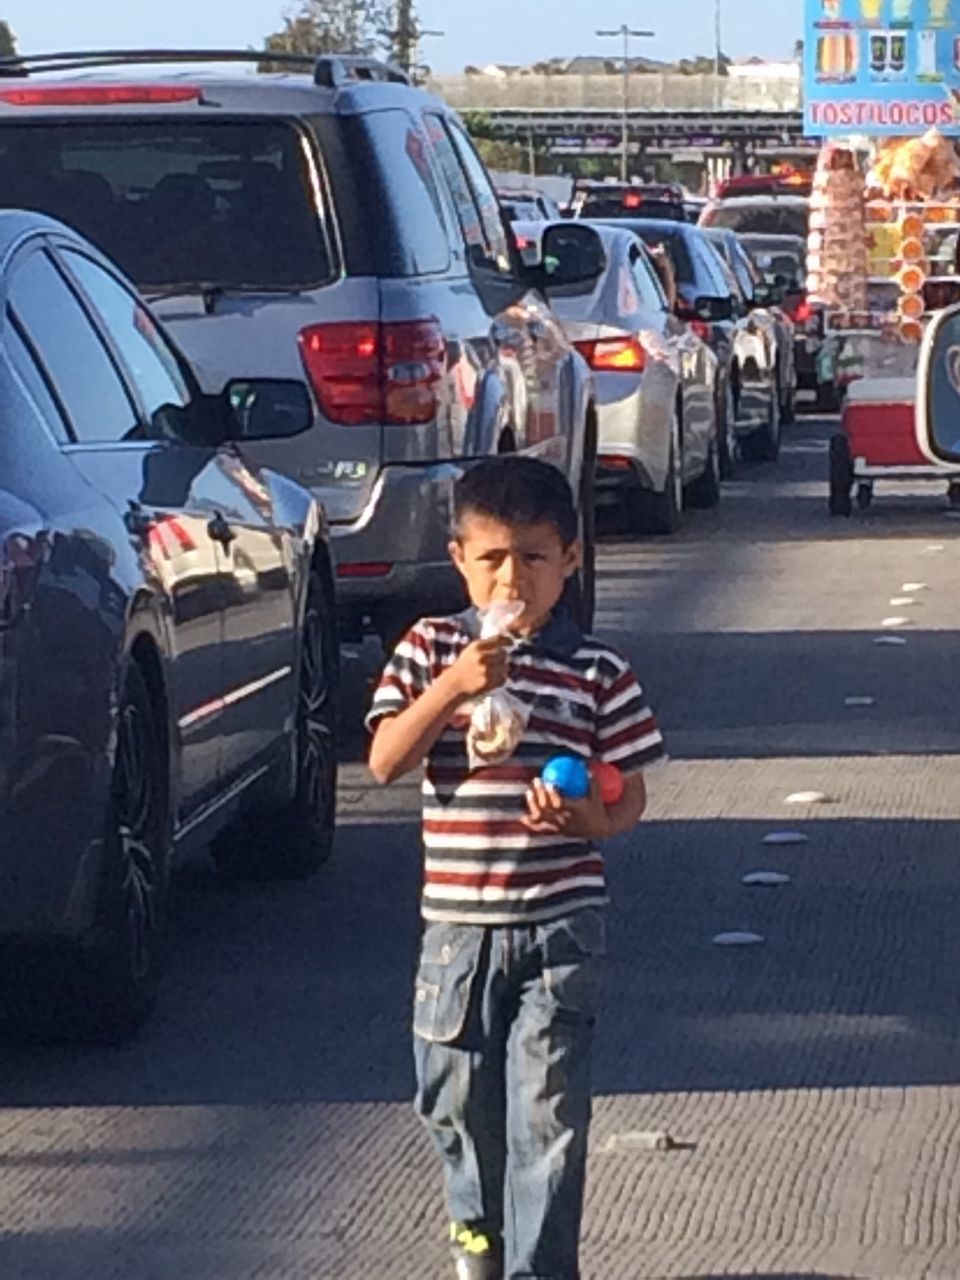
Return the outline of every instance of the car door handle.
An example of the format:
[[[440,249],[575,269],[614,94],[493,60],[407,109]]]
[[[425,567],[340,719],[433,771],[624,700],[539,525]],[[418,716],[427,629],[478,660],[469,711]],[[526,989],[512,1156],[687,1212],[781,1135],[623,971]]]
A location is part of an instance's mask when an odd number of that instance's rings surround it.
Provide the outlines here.
[[[207,528],[210,538],[226,548],[236,539],[236,535],[229,524],[220,512],[216,512],[208,523]]]

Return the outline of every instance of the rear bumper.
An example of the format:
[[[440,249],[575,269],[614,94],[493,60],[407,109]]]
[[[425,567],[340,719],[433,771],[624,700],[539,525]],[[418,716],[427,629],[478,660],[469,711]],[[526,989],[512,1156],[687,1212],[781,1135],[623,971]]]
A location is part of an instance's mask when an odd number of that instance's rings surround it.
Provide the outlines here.
[[[387,612],[408,614],[410,618],[426,613],[458,608],[462,601],[459,578],[447,554],[452,522],[453,487],[463,469],[446,462],[413,466],[388,466],[383,469],[366,505],[356,521],[331,525],[330,533],[337,574],[338,603],[344,630],[358,632],[376,625],[378,616]]]
[[[596,485],[598,496],[638,486],[658,491],[665,487],[668,466],[674,392],[673,385],[665,387],[648,386],[646,374],[643,380],[622,374],[599,374],[596,379],[598,398],[598,445],[596,471]]]

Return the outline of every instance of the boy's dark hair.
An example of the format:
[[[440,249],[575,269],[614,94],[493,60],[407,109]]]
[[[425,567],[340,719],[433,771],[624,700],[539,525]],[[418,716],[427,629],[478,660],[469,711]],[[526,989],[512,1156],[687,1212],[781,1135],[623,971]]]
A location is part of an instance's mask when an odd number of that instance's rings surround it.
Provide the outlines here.
[[[513,455],[502,455],[485,460],[467,470],[456,484],[454,492],[454,531],[458,536],[464,516],[475,513],[511,525],[553,524],[564,545],[569,546],[577,539],[579,523],[571,488],[566,478],[556,467],[535,459]]]

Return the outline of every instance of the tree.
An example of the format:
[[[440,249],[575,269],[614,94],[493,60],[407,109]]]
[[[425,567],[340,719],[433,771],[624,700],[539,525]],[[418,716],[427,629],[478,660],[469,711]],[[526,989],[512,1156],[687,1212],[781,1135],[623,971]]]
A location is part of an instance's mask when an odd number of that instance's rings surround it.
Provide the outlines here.
[[[283,28],[265,39],[265,47],[268,51],[314,55],[329,53],[350,53],[368,55],[384,52],[390,45],[391,6],[387,0],[300,0],[299,7],[285,15]],[[260,71],[272,70],[274,65],[266,61],[259,66]]]
[[[5,20],[0,20],[0,57],[9,57],[16,56],[18,51],[16,38],[9,25]]]

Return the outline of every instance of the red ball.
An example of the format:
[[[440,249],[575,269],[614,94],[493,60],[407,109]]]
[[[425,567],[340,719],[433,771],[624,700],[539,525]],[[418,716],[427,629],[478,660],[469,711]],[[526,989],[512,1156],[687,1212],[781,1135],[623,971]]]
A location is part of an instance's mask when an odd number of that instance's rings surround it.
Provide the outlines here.
[[[625,782],[622,772],[616,766],[600,762],[592,762],[591,769],[593,776],[599,786],[602,800],[607,807],[618,805],[623,797],[625,789]]]

